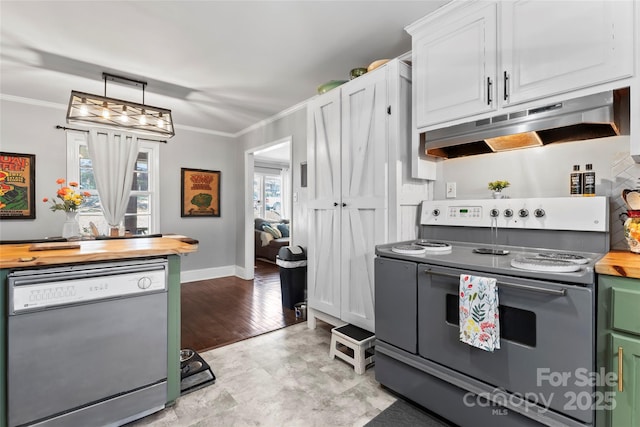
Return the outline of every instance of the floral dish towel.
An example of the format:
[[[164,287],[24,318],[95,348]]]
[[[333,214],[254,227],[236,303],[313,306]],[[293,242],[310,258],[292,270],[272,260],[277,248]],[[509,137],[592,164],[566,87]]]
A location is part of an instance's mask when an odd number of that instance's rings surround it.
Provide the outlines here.
[[[459,302],[460,336],[461,341],[475,347],[492,352],[500,347],[499,312],[498,291],[496,279],[462,274],[460,278]]]

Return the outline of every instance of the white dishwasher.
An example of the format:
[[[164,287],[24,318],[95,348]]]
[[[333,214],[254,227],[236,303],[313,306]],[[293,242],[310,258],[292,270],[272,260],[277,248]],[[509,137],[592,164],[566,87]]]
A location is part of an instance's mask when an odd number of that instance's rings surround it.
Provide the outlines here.
[[[8,427],[27,426],[118,426],[163,409],[167,398],[167,290],[168,262],[163,258],[104,262],[12,271],[8,276],[7,375]]]

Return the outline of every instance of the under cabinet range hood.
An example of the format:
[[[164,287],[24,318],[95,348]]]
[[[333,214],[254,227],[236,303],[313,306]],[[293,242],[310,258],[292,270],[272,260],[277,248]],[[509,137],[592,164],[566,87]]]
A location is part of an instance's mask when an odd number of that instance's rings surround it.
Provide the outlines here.
[[[429,131],[421,134],[421,145],[429,157],[452,158],[546,145],[552,143],[575,141],[620,135],[629,133],[630,108],[629,103],[629,88],[624,88],[554,103],[545,106],[499,115],[484,119]]]

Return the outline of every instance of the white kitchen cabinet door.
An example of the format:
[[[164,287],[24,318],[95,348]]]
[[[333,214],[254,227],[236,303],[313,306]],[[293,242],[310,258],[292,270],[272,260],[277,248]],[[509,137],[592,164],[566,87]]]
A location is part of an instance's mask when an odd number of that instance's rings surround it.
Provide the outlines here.
[[[496,106],[496,29],[497,5],[493,3],[481,3],[470,10],[457,11],[450,18],[427,23],[425,29],[413,35],[413,83],[415,88],[416,124],[418,128],[494,110]]]
[[[387,241],[388,228],[387,211],[388,175],[387,114],[387,80],[385,71],[360,77],[342,90],[342,221],[342,257],[341,280],[342,286],[341,319],[367,330],[374,331],[374,268],[375,246]]]
[[[531,0],[501,2],[501,21],[502,27],[501,44],[503,69],[499,71],[503,77],[499,85],[504,85],[504,71],[507,75],[507,98],[501,97],[500,102],[506,104],[514,104],[590,86],[631,76],[633,72],[633,2],[628,0],[618,1],[558,1],[550,2]]]
[[[340,89],[335,89],[309,102],[307,113],[308,148],[308,184],[309,200],[308,204],[309,230],[307,295],[309,306],[335,317],[340,317],[341,288],[340,277],[341,251],[340,243],[341,185],[340,143],[341,137],[341,126]]]

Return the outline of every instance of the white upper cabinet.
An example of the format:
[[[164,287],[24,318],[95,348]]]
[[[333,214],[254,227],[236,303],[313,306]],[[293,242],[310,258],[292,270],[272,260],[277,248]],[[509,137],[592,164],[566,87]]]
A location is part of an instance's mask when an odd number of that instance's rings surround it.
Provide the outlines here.
[[[549,2],[534,0],[501,2],[501,19],[502,29],[501,42],[503,81],[507,76],[506,95],[502,97],[505,103],[514,104],[627,77],[633,75],[633,1],[559,1]]]
[[[475,7],[434,21],[414,36],[412,55],[414,71],[414,82],[419,82],[415,87],[417,127],[422,127],[454,118],[467,116],[495,109],[496,79],[496,4],[488,3],[479,8]]]
[[[415,127],[419,129],[484,113],[533,100],[629,77],[633,74],[633,43],[634,5],[631,0],[611,1],[566,1],[515,0],[502,2],[484,1],[455,1],[406,28],[412,36],[414,72]]]

